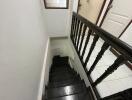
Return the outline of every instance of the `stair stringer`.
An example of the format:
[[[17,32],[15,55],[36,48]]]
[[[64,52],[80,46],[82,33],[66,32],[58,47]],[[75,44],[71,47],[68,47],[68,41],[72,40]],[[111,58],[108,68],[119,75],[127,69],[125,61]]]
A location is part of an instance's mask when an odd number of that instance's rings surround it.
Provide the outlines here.
[[[80,76],[82,80],[84,80],[85,83],[87,87],[91,87],[93,95],[95,99],[96,100],[97,100],[97,98],[93,90],[89,80],[88,79],[88,78],[85,72],[80,60],[76,51],[73,44],[72,43],[70,37],[69,37],[68,41],[70,45],[73,52],[73,55],[71,59],[70,57],[70,62],[71,66],[75,69],[73,70],[77,70],[76,71]]]
[[[45,55],[44,58],[43,67],[41,73],[40,79],[40,83],[38,89],[39,87],[37,100],[42,100],[42,96],[46,95],[45,94],[45,89],[47,84],[48,85],[49,76],[49,72],[52,61],[53,55],[52,57],[51,49],[50,40],[49,38],[46,46],[45,54],[43,55]]]

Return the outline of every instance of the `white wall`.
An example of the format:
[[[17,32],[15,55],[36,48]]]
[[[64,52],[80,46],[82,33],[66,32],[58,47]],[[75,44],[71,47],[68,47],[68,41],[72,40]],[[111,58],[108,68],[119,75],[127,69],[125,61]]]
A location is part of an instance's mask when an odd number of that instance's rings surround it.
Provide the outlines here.
[[[54,57],[55,55],[66,56],[73,57],[73,52],[70,45],[68,41],[68,37],[62,38],[63,37],[59,38],[55,38],[51,39],[51,51]]]
[[[42,13],[43,11],[43,4],[38,0],[0,0],[0,100],[37,100],[38,91],[41,73],[42,68],[45,49],[47,41],[47,36],[45,31],[45,27],[43,24],[44,22]]]
[[[70,26],[71,19],[72,5],[72,0],[69,0],[69,9],[45,9],[44,14],[46,17],[46,24],[47,30],[49,34],[51,37],[66,36],[69,34],[70,28],[71,24]]]
[[[78,5],[78,1],[80,0],[73,0],[73,11],[77,13]]]

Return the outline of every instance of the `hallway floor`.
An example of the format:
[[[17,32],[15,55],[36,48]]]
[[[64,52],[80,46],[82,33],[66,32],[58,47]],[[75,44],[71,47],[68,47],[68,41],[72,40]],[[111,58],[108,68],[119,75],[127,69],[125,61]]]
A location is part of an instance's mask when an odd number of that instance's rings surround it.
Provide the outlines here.
[[[63,57],[55,56],[53,59],[53,63],[50,71],[49,82],[48,86],[46,88],[46,97],[45,95],[46,99],[44,100],[94,100],[91,98],[93,98],[90,92],[88,92],[88,89],[85,85],[84,81],[82,81],[79,75],[72,69],[68,63],[68,57]]]

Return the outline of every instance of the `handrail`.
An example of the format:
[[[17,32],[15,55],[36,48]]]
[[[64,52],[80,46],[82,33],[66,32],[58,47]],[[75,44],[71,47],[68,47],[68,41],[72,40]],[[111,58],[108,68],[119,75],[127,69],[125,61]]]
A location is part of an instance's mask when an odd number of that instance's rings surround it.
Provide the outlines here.
[[[132,63],[132,46],[129,45],[118,38],[117,38],[108,32],[95,25],[83,17],[74,12],[73,11],[73,16],[75,16],[84,23],[90,28],[92,28],[93,31],[98,34],[101,38],[112,46],[116,49],[118,49],[120,53],[129,58]]]
[[[118,38],[117,38],[108,32],[95,25],[86,19],[74,12],[73,13],[71,29],[71,34],[70,36],[77,53],[85,71],[89,80],[90,80],[92,87],[94,90],[96,94],[97,98],[101,98],[100,97],[97,91],[96,86],[100,83],[107,77],[115,71],[122,64],[129,61],[130,62],[132,63],[132,46],[129,45]],[[108,48],[111,47],[115,49],[119,54],[119,55],[112,65],[110,65],[107,69],[97,80],[93,82],[93,81],[90,76],[91,73],[95,68],[100,59],[104,56],[103,55]],[[95,60],[90,68],[91,69],[87,69],[87,67],[86,67],[89,60],[99,38],[103,39],[104,41],[103,45],[102,45],[101,49],[97,55],[97,58],[96,56]],[[93,33],[93,41],[90,48],[86,58],[85,61],[83,60],[86,50],[90,37]],[[88,29],[88,35],[86,35],[86,30]],[[86,36],[86,40],[84,42],[84,37]],[[82,46],[83,42],[85,43],[83,48],[83,46]],[[82,54],[81,52],[82,50]]]

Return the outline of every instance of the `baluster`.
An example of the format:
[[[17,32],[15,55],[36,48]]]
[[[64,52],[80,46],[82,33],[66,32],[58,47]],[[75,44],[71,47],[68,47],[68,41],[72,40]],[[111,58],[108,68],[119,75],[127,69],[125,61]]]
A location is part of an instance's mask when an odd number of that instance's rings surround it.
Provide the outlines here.
[[[74,22],[75,17],[73,15],[72,19],[71,28],[71,39],[73,39],[73,34]]]
[[[100,37],[96,34],[95,34],[92,45],[91,46],[87,57],[86,58],[84,65],[84,67],[85,69],[88,62],[93,50],[94,50],[96,44],[99,38]]]
[[[116,70],[126,59],[125,60],[124,56],[120,55],[108,69],[95,81],[92,85],[92,86],[96,86],[97,85],[101,82],[108,76]]]
[[[101,48],[101,49],[96,58],[94,62],[90,68],[89,72],[88,73],[89,76],[94,69],[97,64],[102,57],[105,51],[108,49],[109,45],[109,44],[105,42]]]
[[[84,25],[83,30],[83,31],[80,44],[79,49],[79,54],[80,54],[82,46],[82,45],[84,38],[87,27],[88,26]]]
[[[75,41],[75,45],[76,45],[78,34],[80,22],[80,21],[79,19],[77,25],[76,30],[76,34]]]
[[[74,34],[75,34],[74,39],[74,45],[76,42],[75,43],[76,38],[77,32],[76,33],[78,23],[78,19],[76,19],[75,27]]]
[[[78,35],[79,33],[78,37],[77,42],[77,48],[78,48],[80,37],[81,36],[83,23],[81,22],[79,31]]]
[[[81,58],[82,60],[85,53],[86,48],[88,44],[90,37],[91,33],[92,35],[92,31],[93,30],[89,29],[87,39],[86,37],[86,41],[82,52],[82,54]]]
[[[73,30],[73,44],[74,42],[76,33],[75,33],[77,21],[77,18],[75,17],[74,25]]]

